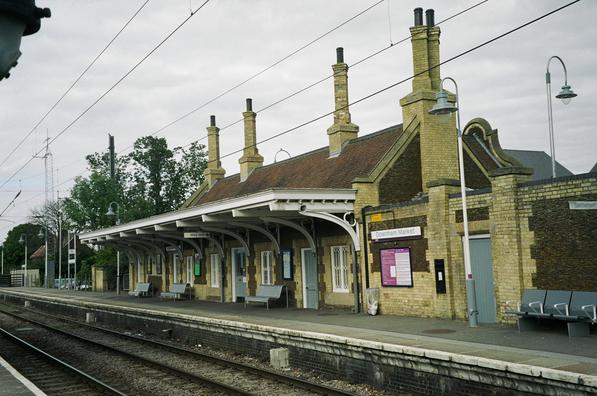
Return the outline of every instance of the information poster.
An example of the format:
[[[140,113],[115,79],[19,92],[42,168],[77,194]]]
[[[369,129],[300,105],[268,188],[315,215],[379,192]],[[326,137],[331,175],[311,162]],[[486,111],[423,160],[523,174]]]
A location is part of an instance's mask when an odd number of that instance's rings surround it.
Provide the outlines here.
[[[291,280],[293,279],[292,268],[292,251],[290,250],[284,250],[281,252],[282,258],[282,265],[283,279],[287,280]]]
[[[201,263],[200,256],[197,254],[195,254],[194,259],[194,276],[199,277],[201,276]]]
[[[393,248],[391,249],[384,249],[380,250],[381,273],[382,277],[382,286],[389,287],[413,287],[410,253],[410,248]]]

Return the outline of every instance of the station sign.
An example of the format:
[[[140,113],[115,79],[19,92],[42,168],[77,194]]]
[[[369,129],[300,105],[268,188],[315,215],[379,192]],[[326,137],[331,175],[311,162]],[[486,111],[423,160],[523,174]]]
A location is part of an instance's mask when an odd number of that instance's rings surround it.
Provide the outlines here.
[[[190,239],[197,238],[205,238],[209,237],[210,234],[207,232],[185,232],[184,234],[184,238]]]
[[[372,231],[371,234],[371,239],[374,240],[392,239],[401,238],[405,238],[416,237],[421,236],[421,226],[416,226],[414,227],[410,227],[390,229],[386,230]]]

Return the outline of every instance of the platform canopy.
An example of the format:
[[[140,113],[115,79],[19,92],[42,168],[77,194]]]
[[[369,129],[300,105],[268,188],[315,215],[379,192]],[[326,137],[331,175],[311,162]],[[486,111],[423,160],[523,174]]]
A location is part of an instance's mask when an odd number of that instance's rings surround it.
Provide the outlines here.
[[[278,189],[274,188],[248,195],[211,202],[196,206],[90,232],[79,234],[81,242],[94,245],[111,245],[128,252],[130,258],[140,258],[146,255],[165,255],[159,246],[165,245],[167,250],[177,252],[182,256],[180,242],[185,242],[194,247],[198,254],[201,254],[199,239],[207,239],[225,256],[221,243],[223,235],[237,240],[245,250],[246,255],[250,256],[248,230],[260,233],[270,240],[276,253],[279,253],[279,227],[289,227],[301,233],[315,252],[316,247],[311,230],[303,224],[305,219],[322,219],[339,225],[350,235],[356,251],[360,251],[360,244],[353,217],[356,189]]]

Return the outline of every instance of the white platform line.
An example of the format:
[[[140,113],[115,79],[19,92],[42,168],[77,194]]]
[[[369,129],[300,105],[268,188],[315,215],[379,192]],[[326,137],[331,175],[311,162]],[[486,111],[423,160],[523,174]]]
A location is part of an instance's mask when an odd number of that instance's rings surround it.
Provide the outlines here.
[[[36,396],[47,396],[47,395],[15,369],[6,361],[0,356],[0,366],[4,367],[13,377],[19,381],[29,390]]]

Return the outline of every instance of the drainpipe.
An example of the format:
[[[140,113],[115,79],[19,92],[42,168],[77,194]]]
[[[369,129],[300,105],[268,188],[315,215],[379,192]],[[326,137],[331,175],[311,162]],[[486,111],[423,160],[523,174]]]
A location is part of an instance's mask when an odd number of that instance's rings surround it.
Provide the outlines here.
[[[366,215],[366,210],[371,206],[363,207],[361,213],[363,221],[363,245],[362,249],[364,257],[363,257],[365,273],[365,287],[366,289],[370,287],[369,273],[368,252],[368,235]]]
[[[353,282],[354,304],[354,313],[360,313],[359,294],[359,285],[358,262],[358,257],[353,243],[352,249],[353,269]]]

